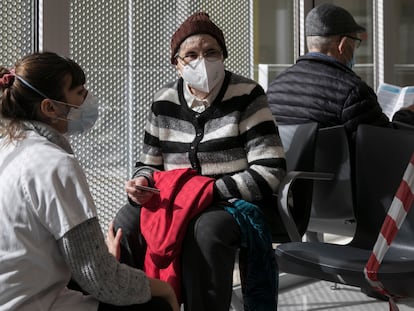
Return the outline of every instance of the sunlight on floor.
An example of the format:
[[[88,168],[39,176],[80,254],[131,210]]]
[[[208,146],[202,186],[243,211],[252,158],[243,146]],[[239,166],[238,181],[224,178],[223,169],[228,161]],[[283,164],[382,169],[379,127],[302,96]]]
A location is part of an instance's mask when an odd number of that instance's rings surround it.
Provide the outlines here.
[[[281,273],[280,276],[278,300],[278,311],[327,311],[331,310],[346,311],[389,311],[389,306],[387,302],[369,297],[363,293],[357,288],[341,284],[337,284],[325,281],[318,281]],[[240,280],[237,261],[236,262],[234,273],[234,286],[235,304],[237,304],[237,308],[232,307],[230,310],[239,311],[243,310],[241,299]],[[325,234],[323,238],[327,243],[346,244],[352,239],[347,237]],[[410,311],[414,310],[414,300],[406,299],[397,302],[400,311]]]

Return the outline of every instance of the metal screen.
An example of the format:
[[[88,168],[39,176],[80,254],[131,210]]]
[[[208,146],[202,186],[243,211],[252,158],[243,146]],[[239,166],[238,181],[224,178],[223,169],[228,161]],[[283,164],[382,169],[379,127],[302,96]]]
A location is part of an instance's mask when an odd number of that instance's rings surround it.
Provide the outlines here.
[[[1,25],[0,36],[0,55],[1,65],[5,66],[12,67],[17,59],[26,54],[30,53],[34,49],[35,35],[35,20],[37,13],[35,9],[34,1],[22,0],[0,0],[0,21]]]
[[[206,10],[223,31],[229,51],[229,58],[226,62],[227,68],[244,75],[251,76],[252,69],[251,58],[252,39],[250,30],[252,17],[251,7],[249,1],[170,1],[166,0],[148,1],[125,1],[77,0],[71,2],[70,25],[71,55],[87,72],[89,88],[100,98],[101,104],[100,116],[97,126],[87,135],[72,140],[76,154],[86,171],[97,206],[102,224],[107,225],[117,211],[127,201],[124,189],[125,182],[131,175],[132,169],[141,151],[141,145],[146,119],[153,95],[158,88],[177,77],[174,67],[169,64],[169,44],[171,36],[180,23],[189,15],[198,10]]]
[[[84,68],[87,76],[87,86],[100,100],[100,116],[96,125],[88,134],[71,138],[71,142],[75,153],[86,173],[104,230],[119,208],[127,202],[124,186],[126,180],[131,176],[135,162],[139,157],[146,119],[153,95],[157,89],[167,82],[176,79],[177,75],[175,69],[169,62],[169,45],[172,34],[185,18],[194,12],[201,10],[208,12],[213,21],[223,30],[229,55],[225,63],[227,68],[235,72],[249,77],[253,75],[252,38],[251,26],[253,17],[251,1],[230,0],[226,1],[117,0],[106,1],[98,0],[70,0],[69,27],[70,48],[69,55]],[[34,1],[1,0],[0,18],[7,21],[6,26],[2,23],[0,56],[3,64],[35,50],[32,40],[36,37],[32,25],[35,18]]]

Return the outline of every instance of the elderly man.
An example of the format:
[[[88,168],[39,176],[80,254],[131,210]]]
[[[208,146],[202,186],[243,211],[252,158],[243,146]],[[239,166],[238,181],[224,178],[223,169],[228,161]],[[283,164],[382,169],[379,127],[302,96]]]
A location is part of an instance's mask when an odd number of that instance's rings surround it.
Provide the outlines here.
[[[272,112],[276,120],[281,124],[295,124],[311,122],[318,122],[321,127],[343,125],[351,137],[360,123],[382,126],[388,126],[389,122],[378,103],[374,90],[370,87],[352,70],[354,63],[354,55],[362,40],[361,34],[365,33],[365,28],[355,22],[351,14],[341,7],[326,3],[316,7],[309,12],[306,18],[306,30],[308,53],[298,59],[296,63],[284,72],[278,75],[268,88],[267,94]],[[410,120],[411,110],[398,111],[394,116],[394,120],[400,119],[404,121]]]

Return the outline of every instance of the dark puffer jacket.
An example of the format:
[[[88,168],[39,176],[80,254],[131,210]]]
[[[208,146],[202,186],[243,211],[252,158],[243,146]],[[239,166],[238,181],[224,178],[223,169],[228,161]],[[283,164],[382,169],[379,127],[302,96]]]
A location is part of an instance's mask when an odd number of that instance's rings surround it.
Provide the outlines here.
[[[269,87],[267,93],[271,110],[278,123],[285,124],[305,123],[312,121],[318,122],[321,127],[326,127],[343,124],[349,134],[354,133],[360,123],[382,126],[389,126],[389,119],[383,114],[375,93],[366,83],[351,70],[344,65],[330,57],[319,53],[309,53],[297,59],[297,63],[276,77]]]

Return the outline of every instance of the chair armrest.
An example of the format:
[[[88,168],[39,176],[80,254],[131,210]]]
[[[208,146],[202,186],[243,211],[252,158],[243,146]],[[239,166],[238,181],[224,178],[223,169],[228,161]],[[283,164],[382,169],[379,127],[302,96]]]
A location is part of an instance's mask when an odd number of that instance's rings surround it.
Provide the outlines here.
[[[414,131],[414,125],[413,125],[410,123],[408,123],[400,121],[392,121],[392,126],[397,129],[408,130]]]
[[[288,195],[290,191],[291,187],[297,179],[322,180],[331,180],[334,178],[334,174],[328,173],[315,172],[295,171],[289,171],[280,184],[278,194],[278,208],[279,212],[288,234],[291,241],[302,241],[302,238],[298,231],[297,227],[290,211],[288,204]]]

